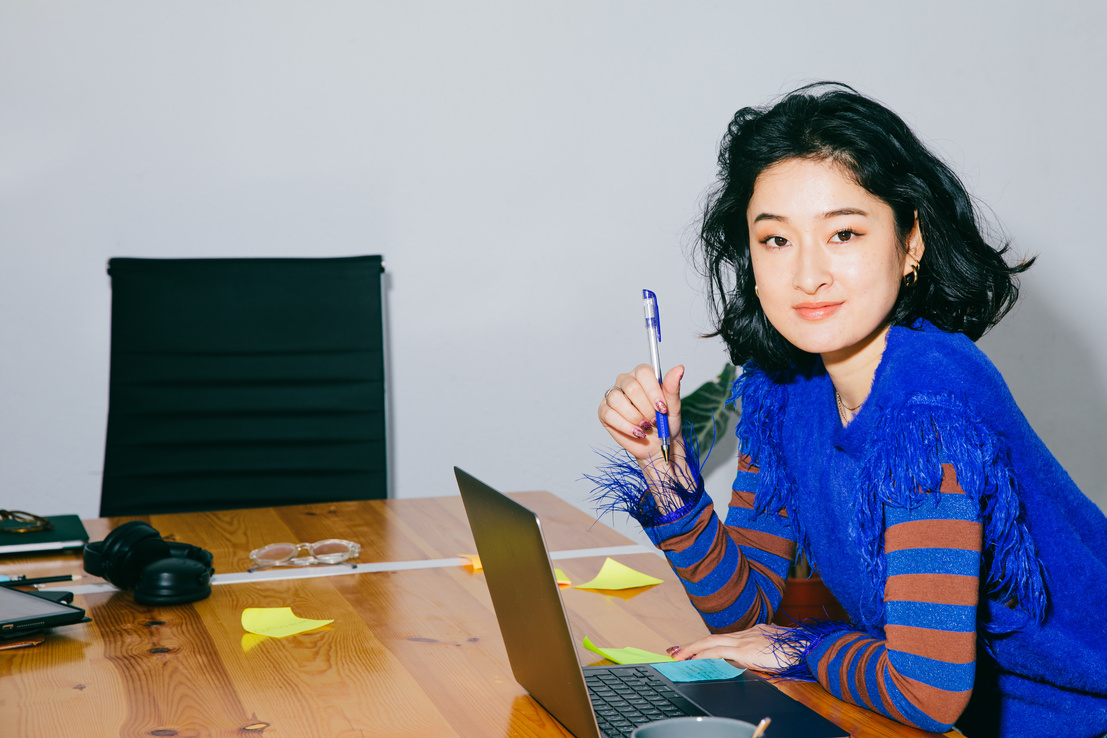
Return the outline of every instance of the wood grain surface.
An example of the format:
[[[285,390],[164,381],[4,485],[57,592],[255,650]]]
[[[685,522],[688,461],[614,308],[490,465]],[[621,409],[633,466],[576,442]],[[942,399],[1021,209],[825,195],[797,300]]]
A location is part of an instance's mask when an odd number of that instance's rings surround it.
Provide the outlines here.
[[[513,679],[482,573],[460,565],[419,569],[351,573],[332,577],[217,585],[208,599],[188,605],[151,607],[136,604],[128,591],[78,595],[75,603],[87,610],[93,622],[54,630],[40,646],[0,652],[0,731],[6,736],[34,737],[263,736],[346,738],[421,736],[569,736]],[[217,572],[241,572],[249,567],[248,551],[270,542],[346,538],[362,544],[359,563],[426,561],[476,552],[459,497],[355,502],[148,517],[164,537],[202,546],[213,552]],[[562,592],[578,644],[585,635],[600,646],[635,646],[656,652],[707,632],[663,559],[652,553],[618,555],[622,563],[665,580],[661,585],[609,594],[568,588]],[[629,540],[552,495],[538,492],[512,495],[540,514],[552,551],[633,544]],[[814,684],[786,683],[779,687],[858,736],[929,736],[839,701]],[[245,633],[240,620],[244,607],[285,607],[304,618],[335,620],[321,629],[276,640]],[[79,553],[22,554],[0,558],[0,573],[39,576],[82,572]],[[572,581],[586,581],[598,572],[603,556],[557,560]],[[92,540],[100,540],[125,518],[86,521]],[[582,664],[607,663],[577,645]],[[89,577],[73,585],[100,581]]]

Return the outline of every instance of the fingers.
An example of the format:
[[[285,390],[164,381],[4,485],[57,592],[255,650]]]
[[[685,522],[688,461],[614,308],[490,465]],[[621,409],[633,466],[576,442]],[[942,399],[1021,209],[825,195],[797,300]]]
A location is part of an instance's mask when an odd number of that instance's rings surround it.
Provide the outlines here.
[[[651,366],[642,363],[630,372],[618,376],[613,386],[607,390],[598,410],[599,420],[617,442],[639,459],[644,459],[652,455],[659,455],[659,443],[653,431],[656,423],[656,413],[668,413],[671,438],[675,439],[679,434],[680,383],[684,373],[684,366],[675,367],[669,371],[663,381],[664,387],[659,384]]]
[[[635,406],[630,398],[622,388],[617,385],[609,389],[599,407],[599,418],[601,422],[610,432],[614,431],[625,436],[629,436],[639,441],[644,441],[652,424]]]
[[[669,370],[663,380],[661,388],[662,398],[667,407],[667,412],[670,419],[670,428],[680,429],[680,413],[681,409],[680,388],[685,369],[684,365],[678,365]]]
[[[677,365],[670,369],[663,379],[663,387],[665,396],[671,400],[674,399],[679,402],[680,392],[680,384],[686,368],[682,365]]]
[[[743,662],[741,650],[733,646],[722,645],[702,649],[690,655],[686,652],[682,650],[670,655],[676,660],[709,659],[724,659],[741,664],[746,668]]]
[[[664,405],[662,394],[650,367],[646,365],[640,365],[629,373],[618,375],[613,387],[605,393],[604,403],[633,425],[645,428],[652,424],[655,416],[656,406],[659,401]]]
[[[778,626],[761,625],[736,633],[711,635],[695,641],[668,649],[669,655],[676,660],[715,658],[722,658],[734,662],[740,667],[767,670],[777,669],[790,665],[789,657],[773,647],[772,634],[783,629]]]
[[[705,637],[692,642],[672,647],[666,651],[676,660],[686,660],[696,658],[714,658],[720,656],[708,656],[704,654],[714,653],[734,647],[737,641],[734,634],[718,634]]]
[[[646,392],[640,385],[636,377],[636,371],[618,376],[614,386],[607,391],[598,409],[599,420],[615,441],[637,459],[644,460],[659,452],[659,446],[655,435],[651,435],[654,423],[654,414],[651,410]]]
[[[637,382],[637,387],[643,394],[641,398],[641,404],[635,403],[640,409],[647,408],[652,417],[656,411],[665,414],[669,413],[669,407],[666,396],[659,384],[651,366],[641,363],[632,373]],[[676,386],[679,393],[679,379]]]

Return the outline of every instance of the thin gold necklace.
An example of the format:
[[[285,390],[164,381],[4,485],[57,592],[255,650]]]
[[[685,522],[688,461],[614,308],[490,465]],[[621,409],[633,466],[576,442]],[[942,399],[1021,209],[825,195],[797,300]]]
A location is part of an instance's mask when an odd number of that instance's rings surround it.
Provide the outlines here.
[[[864,401],[855,407],[854,408],[850,408],[844,404],[838,391],[835,390],[836,403],[841,419],[844,423],[849,423],[845,412],[847,411],[851,414],[856,414],[856,413],[864,403]]]

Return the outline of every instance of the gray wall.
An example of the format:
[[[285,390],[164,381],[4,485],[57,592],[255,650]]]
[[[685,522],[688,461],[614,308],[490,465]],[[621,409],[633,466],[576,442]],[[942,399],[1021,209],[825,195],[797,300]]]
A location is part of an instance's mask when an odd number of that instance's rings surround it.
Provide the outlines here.
[[[1041,256],[1024,281],[1025,302],[982,345],[994,357],[1038,431],[1091,497],[1107,508],[1107,458],[1100,439],[1107,424],[1107,352],[1101,294],[1107,267],[1101,235],[1107,188],[1105,5],[1101,3],[965,2],[519,2],[117,1],[60,2],[0,2],[0,388],[0,499],[3,507],[91,516],[97,512],[107,401],[110,288],[104,269],[109,256],[312,256],[381,253],[387,258],[393,446],[393,493],[401,497],[453,494],[453,463],[504,489],[548,489],[581,505],[589,486],[579,480],[607,438],[594,419],[595,405],[615,374],[647,357],[638,294],[646,286],[660,294],[664,328],[663,360],[688,364],[687,387],[713,377],[725,359],[719,344],[695,337],[707,328],[699,280],[686,258],[701,197],[714,176],[715,147],[733,111],[818,78],[842,79],[890,104],[960,172],[1021,253]],[[725,496],[730,460],[711,476]]]

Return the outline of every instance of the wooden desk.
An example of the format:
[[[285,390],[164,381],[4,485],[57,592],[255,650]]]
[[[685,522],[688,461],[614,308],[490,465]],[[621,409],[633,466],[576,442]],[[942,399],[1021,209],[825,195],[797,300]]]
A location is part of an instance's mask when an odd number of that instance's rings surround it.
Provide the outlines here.
[[[20,736],[285,736],[289,738],[346,738],[376,736],[565,736],[569,735],[513,679],[482,574],[459,565],[360,573],[332,577],[216,585],[210,598],[190,605],[159,607],[138,606],[127,591],[79,595],[75,603],[87,610],[93,623],[57,629],[38,647],[0,652],[0,721],[5,735]],[[363,545],[359,562],[402,562],[449,558],[476,551],[459,497],[353,502],[255,510],[154,516],[147,520],[165,536],[205,547],[214,554],[217,573],[246,571],[249,551],[268,542],[347,538]],[[706,632],[664,560],[652,553],[618,556],[627,565],[666,580],[662,585],[611,595],[568,589],[563,594],[578,643],[586,635],[599,645],[634,646],[656,651]],[[512,495],[540,514],[551,550],[633,545],[629,540],[547,492]],[[780,688],[859,736],[929,736],[839,701],[814,684],[786,683]],[[335,620],[329,627],[282,639],[246,638],[239,619],[244,607],[290,606],[301,617]],[[0,572],[41,576],[82,572],[79,553],[52,553],[0,558]],[[585,581],[597,573],[603,557],[562,559],[556,563],[575,581]],[[93,541],[100,539],[125,519],[98,519],[86,523]],[[583,664],[603,663],[592,653],[577,647]]]

